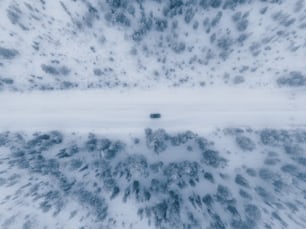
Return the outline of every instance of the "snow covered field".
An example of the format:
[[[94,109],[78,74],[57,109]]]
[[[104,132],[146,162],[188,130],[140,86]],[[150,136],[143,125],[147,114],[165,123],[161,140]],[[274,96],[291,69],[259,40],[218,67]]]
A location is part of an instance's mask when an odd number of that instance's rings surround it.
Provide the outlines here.
[[[6,0],[0,0],[0,228],[23,229],[71,229],[250,229],[306,229],[306,4],[305,0]],[[153,113],[162,115],[156,119],[149,118]]]

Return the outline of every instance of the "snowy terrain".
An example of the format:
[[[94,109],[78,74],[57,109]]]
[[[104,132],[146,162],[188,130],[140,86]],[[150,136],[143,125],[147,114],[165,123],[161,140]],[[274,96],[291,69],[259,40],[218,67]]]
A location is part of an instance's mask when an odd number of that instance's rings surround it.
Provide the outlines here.
[[[292,91],[236,89],[223,88],[223,90],[203,89],[163,89],[146,91],[136,90],[119,92],[115,90],[60,91],[23,93],[0,93],[0,121],[0,130],[9,130],[14,131],[23,130],[27,131],[58,130],[107,133],[142,133],[144,128],[164,128],[168,131],[192,130],[198,133],[212,131],[218,128],[230,127],[237,128],[241,127],[262,128],[306,128],[306,92],[300,91],[293,94]],[[150,113],[159,113],[162,117],[158,119],[150,119]]]
[[[1,155],[1,194],[0,202],[2,211],[0,216],[1,228],[164,228],[305,228],[306,166],[305,148],[306,144],[306,131],[293,131],[266,129],[259,130],[238,128],[218,130],[202,136],[190,131],[171,134],[162,129],[155,130],[146,129],[144,134],[113,138],[107,136],[94,134],[63,133],[55,131],[30,134],[19,132],[5,132],[0,135]]]
[[[305,0],[140,0],[64,0],[60,1],[42,0],[1,0],[0,5],[0,66],[1,72],[0,89],[5,90],[31,90],[36,89],[45,90],[79,88],[142,88],[163,86],[178,87],[207,87],[214,85],[240,86],[244,88],[253,87],[306,86],[306,69],[305,65],[306,49],[305,37],[306,29]]]
[[[0,228],[25,229],[56,228],[135,229],[306,229],[306,0],[0,0]],[[149,118],[152,113],[161,114],[160,119]]]

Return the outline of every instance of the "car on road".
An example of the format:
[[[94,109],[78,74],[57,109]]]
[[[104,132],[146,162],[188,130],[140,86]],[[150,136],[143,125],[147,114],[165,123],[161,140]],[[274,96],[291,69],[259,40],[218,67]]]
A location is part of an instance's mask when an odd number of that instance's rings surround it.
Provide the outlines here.
[[[159,113],[151,113],[150,116],[151,119],[157,119],[161,118],[161,114]]]

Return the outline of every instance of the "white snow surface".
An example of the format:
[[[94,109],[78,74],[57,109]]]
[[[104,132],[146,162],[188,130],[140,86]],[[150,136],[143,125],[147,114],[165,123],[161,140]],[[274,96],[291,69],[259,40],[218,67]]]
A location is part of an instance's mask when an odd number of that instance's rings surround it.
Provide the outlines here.
[[[145,128],[164,128],[169,131],[192,130],[197,132],[210,131],[218,128],[241,127],[264,128],[274,128],[278,129],[304,127],[306,123],[306,93],[302,91],[293,93],[289,91],[269,90],[232,89],[224,88],[223,90],[205,89],[187,89],[133,90],[118,91],[111,90],[101,91],[97,90],[85,91],[74,90],[50,92],[12,93],[0,93],[0,120],[1,118],[0,129],[5,130],[27,130],[32,131],[47,130],[90,131],[106,133],[140,133]],[[150,119],[150,113],[161,113],[161,119]]]
[[[306,229],[306,53],[306,0],[85,0],[0,0],[0,228],[105,229]],[[161,119],[150,119],[151,113],[160,113]]]
[[[279,88],[278,78],[291,77],[290,72],[298,72],[304,79],[300,86],[306,86],[304,61],[306,57],[305,32],[306,24],[304,0],[243,0],[239,1],[229,0],[158,1],[110,0],[105,1],[93,0],[63,1],[4,0],[0,2],[0,47],[11,51],[11,55],[0,54],[0,90],[48,90],[74,88],[90,89],[95,88],[141,88],[166,86],[171,87],[211,87],[212,85],[234,87],[238,84],[246,88]]]

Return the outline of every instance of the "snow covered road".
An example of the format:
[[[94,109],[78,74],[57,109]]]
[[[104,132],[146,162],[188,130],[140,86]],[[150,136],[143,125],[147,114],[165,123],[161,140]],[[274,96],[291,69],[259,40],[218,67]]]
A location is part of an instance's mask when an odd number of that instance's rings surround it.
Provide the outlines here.
[[[120,93],[113,91],[77,91],[18,93],[1,93],[0,98],[0,130],[46,130],[53,129],[73,131],[90,131],[122,133],[143,131],[145,127],[164,128],[171,131],[190,129],[200,132],[221,127],[245,127],[260,128],[264,127],[279,128],[291,128],[302,127],[306,125],[306,95],[302,91],[294,95],[284,91],[279,91],[236,89],[227,89],[214,91],[213,89],[198,90],[184,89],[167,90],[125,91]],[[162,115],[161,119],[150,120],[150,113],[158,113]]]

